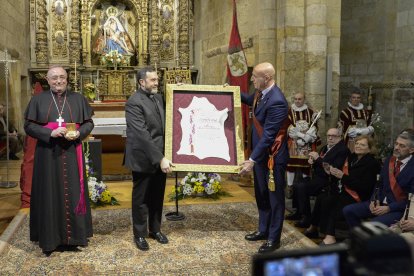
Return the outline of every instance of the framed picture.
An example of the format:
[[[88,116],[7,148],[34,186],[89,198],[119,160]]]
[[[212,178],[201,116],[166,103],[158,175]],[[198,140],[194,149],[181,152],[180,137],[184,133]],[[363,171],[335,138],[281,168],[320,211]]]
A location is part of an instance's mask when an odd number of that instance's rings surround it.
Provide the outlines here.
[[[238,164],[244,161],[244,153],[243,148],[240,91],[240,87],[232,86],[192,85],[184,85],[168,84],[166,88],[166,124],[165,155],[175,166],[175,171],[236,173],[240,170]]]

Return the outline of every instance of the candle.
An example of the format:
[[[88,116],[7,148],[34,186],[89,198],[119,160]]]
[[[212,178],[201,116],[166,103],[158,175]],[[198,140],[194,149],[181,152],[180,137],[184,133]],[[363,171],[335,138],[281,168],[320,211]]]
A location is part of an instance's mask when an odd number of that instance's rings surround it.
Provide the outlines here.
[[[96,85],[96,91],[97,101],[100,101],[99,94],[99,69],[97,70]]]
[[[75,68],[74,77],[74,82],[75,90],[77,90],[77,84],[76,86],[77,80],[77,74],[76,63],[76,59],[75,61],[75,65],[74,70]]]

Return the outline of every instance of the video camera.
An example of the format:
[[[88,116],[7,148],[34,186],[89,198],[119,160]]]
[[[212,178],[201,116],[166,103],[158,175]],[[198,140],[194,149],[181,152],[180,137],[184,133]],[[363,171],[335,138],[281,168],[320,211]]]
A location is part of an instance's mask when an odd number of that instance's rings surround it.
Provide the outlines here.
[[[290,276],[301,275],[327,275],[331,276],[342,275],[371,275],[414,275],[413,262],[413,255],[411,251],[410,244],[401,236],[390,231],[387,226],[376,222],[365,222],[351,230],[349,242],[322,247],[293,250],[282,250],[266,255],[254,255],[253,260],[252,275],[266,275],[264,276],[276,275],[281,276],[286,275]]]

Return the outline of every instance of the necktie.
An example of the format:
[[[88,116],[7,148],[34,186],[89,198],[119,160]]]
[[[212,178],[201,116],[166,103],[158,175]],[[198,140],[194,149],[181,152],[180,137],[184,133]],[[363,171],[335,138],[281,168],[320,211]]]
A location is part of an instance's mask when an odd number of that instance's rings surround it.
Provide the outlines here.
[[[399,175],[402,163],[401,161],[397,161],[396,166],[394,172],[394,176],[397,177]]]
[[[261,91],[257,91],[255,97],[255,110],[256,108],[259,104],[262,99],[262,95],[263,95]]]

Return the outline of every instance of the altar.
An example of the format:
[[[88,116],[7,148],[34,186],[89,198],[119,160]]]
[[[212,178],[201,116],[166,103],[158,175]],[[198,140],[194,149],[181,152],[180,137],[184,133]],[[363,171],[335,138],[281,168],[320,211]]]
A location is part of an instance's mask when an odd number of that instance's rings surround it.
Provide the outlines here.
[[[192,64],[193,49],[191,45],[193,30],[193,7],[190,0],[162,0],[158,1],[130,0],[117,1],[97,0],[67,1],[53,0],[30,1],[31,38],[31,69],[33,83],[47,84],[44,80],[49,65],[63,65],[69,73],[69,82],[72,90],[82,91],[86,84],[92,83],[97,86],[99,93],[99,100],[125,100],[134,88],[136,81],[135,76],[138,69],[150,65],[160,68],[183,67],[189,68]]]
[[[101,102],[99,103],[91,103],[92,108],[94,109],[94,113],[93,120],[95,125],[92,131],[91,135],[94,137],[102,140],[102,153],[123,153],[124,149],[126,134],[125,106],[125,102]]]

